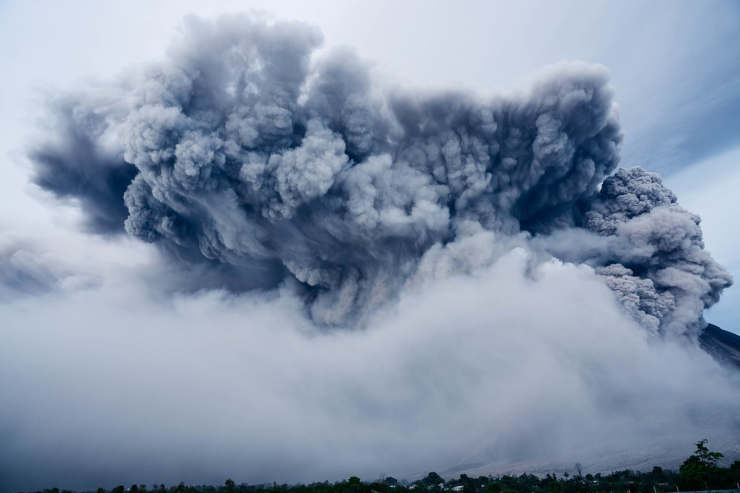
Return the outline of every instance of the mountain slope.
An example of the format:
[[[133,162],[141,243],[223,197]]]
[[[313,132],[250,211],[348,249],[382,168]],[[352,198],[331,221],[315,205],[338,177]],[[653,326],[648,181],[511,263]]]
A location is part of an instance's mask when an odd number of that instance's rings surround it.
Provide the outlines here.
[[[740,336],[730,332],[726,331],[715,325],[709,324],[699,337],[700,346],[708,353],[721,363],[735,366],[740,370]]]

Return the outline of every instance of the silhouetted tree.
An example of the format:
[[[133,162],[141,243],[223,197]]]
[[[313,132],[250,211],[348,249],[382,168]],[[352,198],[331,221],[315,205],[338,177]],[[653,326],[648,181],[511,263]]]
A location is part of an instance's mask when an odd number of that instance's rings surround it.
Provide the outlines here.
[[[444,479],[436,472],[430,472],[423,480],[422,478],[422,483],[428,486],[435,486],[441,483],[444,483]]]
[[[679,476],[681,487],[685,489],[697,490],[702,489],[708,489],[713,486],[710,481],[717,472],[717,461],[724,456],[722,453],[710,451],[707,446],[708,439],[703,439],[696,443],[696,450],[681,466],[679,470]]]

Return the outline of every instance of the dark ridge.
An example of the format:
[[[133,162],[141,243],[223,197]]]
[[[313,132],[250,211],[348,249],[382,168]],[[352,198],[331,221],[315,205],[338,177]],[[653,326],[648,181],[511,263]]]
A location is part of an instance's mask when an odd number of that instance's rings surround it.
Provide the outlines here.
[[[724,330],[717,326],[709,323],[699,337],[699,341],[701,348],[721,363],[733,366],[740,369],[740,336],[728,331]]]

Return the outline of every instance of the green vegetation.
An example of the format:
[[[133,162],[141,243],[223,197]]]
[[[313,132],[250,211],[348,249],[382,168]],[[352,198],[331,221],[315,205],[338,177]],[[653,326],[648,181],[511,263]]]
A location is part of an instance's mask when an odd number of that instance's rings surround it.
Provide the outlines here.
[[[96,493],[328,493],[558,493],[656,493],[682,491],[740,489],[740,461],[735,461],[730,467],[721,467],[717,462],[724,456],[720,453],[709,451],[706,439],[696,443],[696,451],[682,464],[678,473],[655,466],[650,472],[640,472],[625,470],[608,474],[582,475],[581,464],[576,464],[573,469],[574,474],[564,473],[560,476],[550,474],[540,477],[531,474],[471,477],[463,473],[456,479],[446,480],[434,471],[422,479],[411,482],[400,481],[392,477],[366,482],[355,476],[343,481],[334,483],[327,482],[295,485],[261,485],[237,484],[228,478],[222,486],[196,486],[180,484],[168,487],[163,484],[153,485],[148,489],[146,485],[118,486],[109,491],[99,487]],[[61,493],[57,487],[36,493]],[[63,489],[62,493],[71,493]]]

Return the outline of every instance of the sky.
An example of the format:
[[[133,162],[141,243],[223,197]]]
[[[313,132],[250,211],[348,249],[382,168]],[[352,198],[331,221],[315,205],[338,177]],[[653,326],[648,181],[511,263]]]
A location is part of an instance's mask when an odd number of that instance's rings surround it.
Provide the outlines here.
[[[612,116],[623,133],[620,167],[637,166],[659,173],[685,209],[700,215],[706,251],[736,279],[740,278],[736,189],[740,186],[740,5],[734,2],[311,2],[4,2],[0,3],[0,166],[0,273],[13,281],[0,286],[0,319],[5,343],[0,351],[0,401],[10,403],[0,414],[0,438],[9,445],[0,455],[0,492],[58,486],[81,489],[135,482],[220,482],[229,475],[239,482],[304,481],[387,474],[410,478],[428,471],[566,470],[577,461],[587,470],[676,464],[703,435],[729,454],[739,454],[738,377],[675,338],[659,342],[613,299],[640,284],[635,276],[594,271],[600,249],[624,259],[639,247],[645,224],[633,222],[611,243],[571,230],[537,241],[461,221],[448,245],[401,243],[399,263],[359,266],[380,274],[377,286],[362,295],[364,310],[356,327],[333,311],[352,284],[341,281],[335,295],[306,302],[294,279],[237,293],[210,288],[221,273],[184,269],[165,253],[129,235],[89,234],[84,225],[93,207],[57,200],[29,180],[35,169],[28,151],[59,130],[48,102],[61,94],[83,94],[82,102],[115,121],[121,113],[99,101],[128,101],[113,82],[147,64],[165,64],[179,46],[209,54],[209,37],[197,38],[188,15],[208,19],[235,13],[310,24],[324,35],[311,60],[330,59],[332,48],[349,47],[370,70],[372,86],[406,95],[453,90],[475,95],[472,100],[540,101],[536,87],[567,87],[570,76],[598,92],[606,79],[613,89],[602,140],[609,143]],[[268,236],[289,240],[281,258],[295,278],[305,284],[324,273],[290,249],[297,230],[307,231],[319,252],[324,232],[302,226],[290,215],[292,230],[265,230]],[[389,199],[411,194],[428,206],[413,225],[391,216],[395,230],[434,231],[435,211],[425,202],[435,187],[400,174],[395,181],[412,183]],[[705,320],[740,334],[740,287],[730,286],[704,315]],[[365,179],[381,180],[384,155],[370,153],[365,167],[341,183],[351,195]],[[289,174],[277,188],[284,203],[320,193],[300,186],[319,179],[309,174],[296,184]],[[651,229],[675,222],[694,231],[686,215],[671,208],[673,215],[652,217]],[[655,301],[669,331],[704,305],[666,315]],[[308,128],[317,148],[334,142],[325,128]],[[609,197],[594,207],[608,224]],[[703,255],[688,232],[687,256]],[[102,139],[128,131],[129,120]],[[570,61],[602,65],[558,65]],[[639,314],[655,314],[640,304]]]

